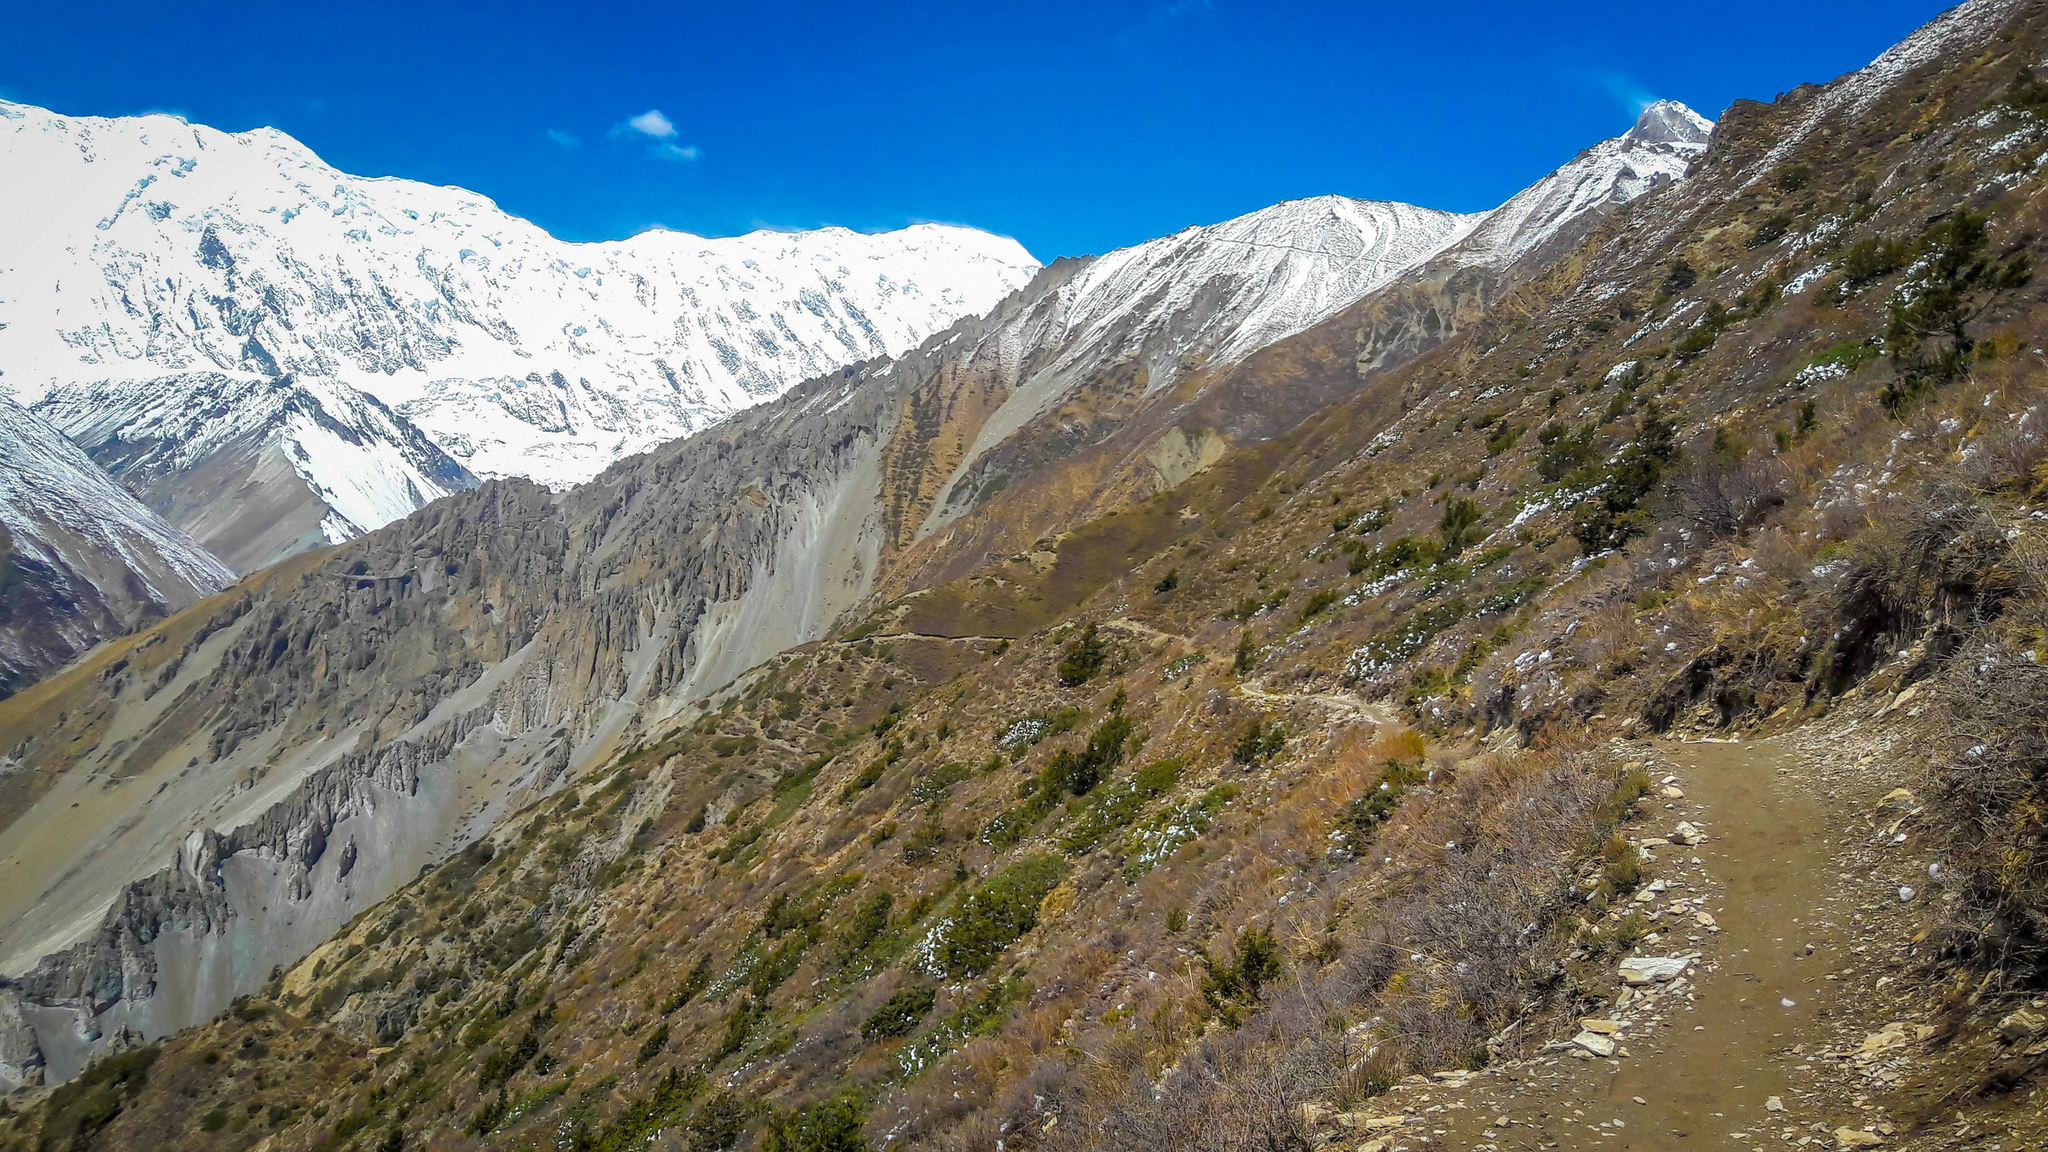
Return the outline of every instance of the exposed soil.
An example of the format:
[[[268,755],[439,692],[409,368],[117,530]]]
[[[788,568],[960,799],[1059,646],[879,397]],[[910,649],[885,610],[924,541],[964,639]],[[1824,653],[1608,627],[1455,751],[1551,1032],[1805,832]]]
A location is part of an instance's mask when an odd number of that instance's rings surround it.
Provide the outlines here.
[[[2014,1149],[2048,1147],[2048,1102],[2036,1077],[1982,1091],[1989,1069],[2041,1065],[1989,1035],[1989,1024],[2022,1003],[1982,1001],[1942,1020],[1942,985],[1908,951],[1942,894],[1927,872],[1930,855],[1913,832],[1918,802],[1891,791],[1913,778],[1900,752],[1886,747],[1886,728],[1865,715],[1751,742],[1658,742],[1631,752],[1682,791],[1630,831],[1651,841],[1645,882],[1666,888],[1632,907],[1659,910],[1657,930],[1627,956],[1700,956],[1683,977],[1639,991],[1621,987],[1613,959],[1598,961],[1607,1000],[1579,1013],[1597,1031],[1616,1023],[1614,1056],[1602,1059],[1574,1042],[1571,1020],[1528,1042],[1534,1053],[1475,1073],[1411,1077],[1330,1133],[1344,1146],[1386,1152],[1404,1149],[1642,1149],[1883,1146],[1922,1149]],[[1694,847],[1657,844],[1682,820],[1706,833]]]

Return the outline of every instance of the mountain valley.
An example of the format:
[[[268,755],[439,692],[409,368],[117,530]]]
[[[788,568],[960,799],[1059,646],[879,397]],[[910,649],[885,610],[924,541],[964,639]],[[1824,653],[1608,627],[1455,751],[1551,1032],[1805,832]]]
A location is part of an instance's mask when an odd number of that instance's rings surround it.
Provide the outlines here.
[[[30,408],[2,401],[0,654],[23,665],[0,719],[0,1148],[217,1149],[1319,1149],[1739,1146],[1985,1148],[2048,1140],[2048,830],[2040,764],[2048,723],[2042,247],[2048,234],[2048,9],[2027,0],[1969,0],[1854,74],[1704,117],[1668,101],[1489,213],[1319,196],[1043,269],[1014,243],[959,229],[621,241],[576,266],[466,192],[331,176],[288,138],[145,121],[43,123],[38,144],[172,157],[113,217],[89,280],[133,289],[99,328],[5,288],[0,370]],[[219,153],[289,178],[367,240],[371,271],[275,247],[294,216],[150,199]],[[543,331],[524,293],[582,294],[588,332]],[[1685,1060],[1724,1060],[1711,1090],[1655,1092]],[[418,288],[388,313],[330,287],[344,281]],[[731,271],[766,245],[760,291]],[[191,298],[234,300],[191,328]],[[50,114],[0,105],[16,129]]]

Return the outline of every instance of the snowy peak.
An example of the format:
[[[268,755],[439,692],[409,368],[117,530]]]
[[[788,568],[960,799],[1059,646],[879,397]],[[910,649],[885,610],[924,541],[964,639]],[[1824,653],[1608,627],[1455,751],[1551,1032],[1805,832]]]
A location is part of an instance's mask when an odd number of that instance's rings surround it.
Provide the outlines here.
[[[993,323],[967,336],[972,342],[939,353],[990,378],[1005,392],[1003,403],[977,428],[973,442],[940,486],[930,515],[919,530],[927,534],[965,511],[982,486],[964,481],[1007,467],[994,457],[999,445],[1035,424],[1076,389],[1129,370],[1145,396],[1156,395],[1193,371],[1217,371],[1241,362],[1261,349],[1325,321],[1462,238],[1481,217],[1384,202],[1325,196],[1282,203],[1212,225],[1195,227],[1049,273],[1032,290],[1005,304]]]
[[[1532,255],[1539,261],[1577,243],[1608,210],[1681,178],[1708,146],[1714,124],[1677,101],[1659,100],[1644,110],[1628,133],[1598,143],[1487,214],[1484,220],[1447,258],[1470,265],[1504,269]]]
[[[329,381],[378,398],[480,475],[526,475],[560,487],[587,478],[621,456],[705,427],[802,381],[857,361],[898,354],[1026,283],[1038,265],[1015,241],[960,227],[925,225],[871,236],[841,228],[708,239],[660,229],[616,242],[564,243],[471,191],[338,172],[293,138],[271,129],[229,134],[162,115],[130,118],[69,117],[25,105],[0,103],[0,218],[36,224],[0,230],[0,383],[28,402],[63,386],[117,386],[199,372]]]
[[[1070,364],[1104,363],[1135,353],[1147,363],[1152,390],[1167,386],[1190,364],[1221,367],[1331,316],[1463,236],[1479,217],[1392,203],[1326,196],[1280,203],[1212,226],[1198,227],[1097,258],[1064,288],[1064,329],[1073,340],[1060,359]]]
[[[1644,109],[1634,126],[1621,139],[1632,144],[1654,144],[1707,145],[1715,124],[1679,101],[1658,100]]]

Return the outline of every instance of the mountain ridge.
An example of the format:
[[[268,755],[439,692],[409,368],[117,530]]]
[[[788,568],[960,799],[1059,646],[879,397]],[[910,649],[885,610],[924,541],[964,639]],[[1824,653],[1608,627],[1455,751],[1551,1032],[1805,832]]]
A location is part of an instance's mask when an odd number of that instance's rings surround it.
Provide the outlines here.
[[[0,395],[0,698],[9,695],[108,637],[142,627],[189,605],[233,581],[234,573],[202,547],[128,494],[59,431]]]
[[[1037,427],[1068,435],[960,520],[1043,505],[1046,535],[1004,547],[891,555],[1016,376],[1060,351],[1023,338],[1080,263],[896,360],[847,369],[562,493],[497,479],[373,535],[262,575],[242,607],[176,616],[126,669],[92,656],[45,697],[71,717],[52,731],[0,706],[0,747],[28,737],[23,775],[127,803],[182,769],[187,753],[112,755],[98,725],[140,726],[139,691],[178,655],[169,708],[154,723],[207,750],[202,768],[284,789],[290,772],[263,752],[316,731],[418,775],[350,765],[277,807],[226,857],[209,841],[124,893],[120,916],[0,992],[0,1076],[63,1075],[96,1052],[128,1047],[1,1132],[59,1138],[93,1100],[104,1150],[383,1147],[1102,1149],[1392,1147],[1441,1122],[1489,1143],[1570,1138],[1603,1114],[1544,1108],[1540,1082],[1574,1076],[1611,1099],[1612,1067],[1680,1032],[1710,1052],[1734,1036],[1791,1089],[1696,1109],[1685,1091],[1599,1131],[1610,1143],[1667,1139],[1644,1115],[1699,1133],[1931,1149],[2038,1143],[2042,958],[2038,650],[2048,590],[2039,565],[2043,299],[2009,271],[2041,253],[2048,149],[2043,6],[1977,1],[1937,21],[1965,34],[1782,157],[1820,89],[1733,108],[1682,182],[1599,215],[1579,245],[1550,261],[1427,267],[1225,370],[1184,372],[1150,419],[1142,363],[1107,358]],[[1780,1015],[1713,921],[1738,916],[1683,858],[1722,856],[1736,810],[1687,807],[1674,738],[1714,740],[1726,765],[1765,734],[1823,741],[1857,725],[1899,737],[1900,752],[1814,798],[1834,839],[1867,852],[1837,908],[1785,938],[1787,999],[1833,1007],[1847,982],[1871,1002],[1788,1053]],[[377,898],[314,951],[211,1023],[148,1045],[223,899],[246,935],[263,908],[297,919],[358,874],[373,827],[395,833],[493,757],[545,780],[475,843]],[[1886,342],[1897,308],[1926,297],[1944,244],[1984,256],[1967,356]],[[885,570],[836,626],[715,686],[765,619],[867,582]],[[1177,483],[1133,488],[1114,469],[1169,433],[1187,450]],[[1917,1079],[1953,1035],[1982,1063],[1951,1087]],[[386,815],[325,801],[345,775]],[[16,810],[1,839],[70,809]],[[1908,372],[1954,370],[1895,402]],[[1412,356],[1380,337],[1410,322]],[[1757,764],[1748,787],[1792,786]]]

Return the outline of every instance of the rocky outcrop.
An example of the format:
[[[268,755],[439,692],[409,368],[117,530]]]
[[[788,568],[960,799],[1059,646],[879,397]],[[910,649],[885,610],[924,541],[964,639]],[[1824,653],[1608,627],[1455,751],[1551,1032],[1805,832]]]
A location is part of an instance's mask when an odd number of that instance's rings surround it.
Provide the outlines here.
[[[525,481],[492,481],[343,547],[265,574],[204,623],[179,621],[181,644],[154,643],[148,662],[78,685],[57,727],[0,711],[0,737],[20,731],[23,764],[59,775],[104,768],[148,827],[171,828],[179,817],[150,789],[197,773],[219,784],[164,793],[189,809],[174,863],[106,892],[88,870],[8,877],[12,885],[54,884],[40,903],[111,901],[105,914],[72,930],[47,915],[0,930],[7,954],[43,956],[9,979],[26,1031],[0,1038],[0,1051],[32,1041],[52,1076],[65,1077],[122,1028],[147,1039],[207,1018],[311,949],[364,907],[487,830],[509,805],[614,752],[642,723],[707,695],[771,654],[815,638],[870,589],[880,558],[881,454],[921,360],[826,377],[706,434],[618,464],[588,486],[560,496]],[[15,816],[15,830],[64,816],[70,793],[57,789]]]

